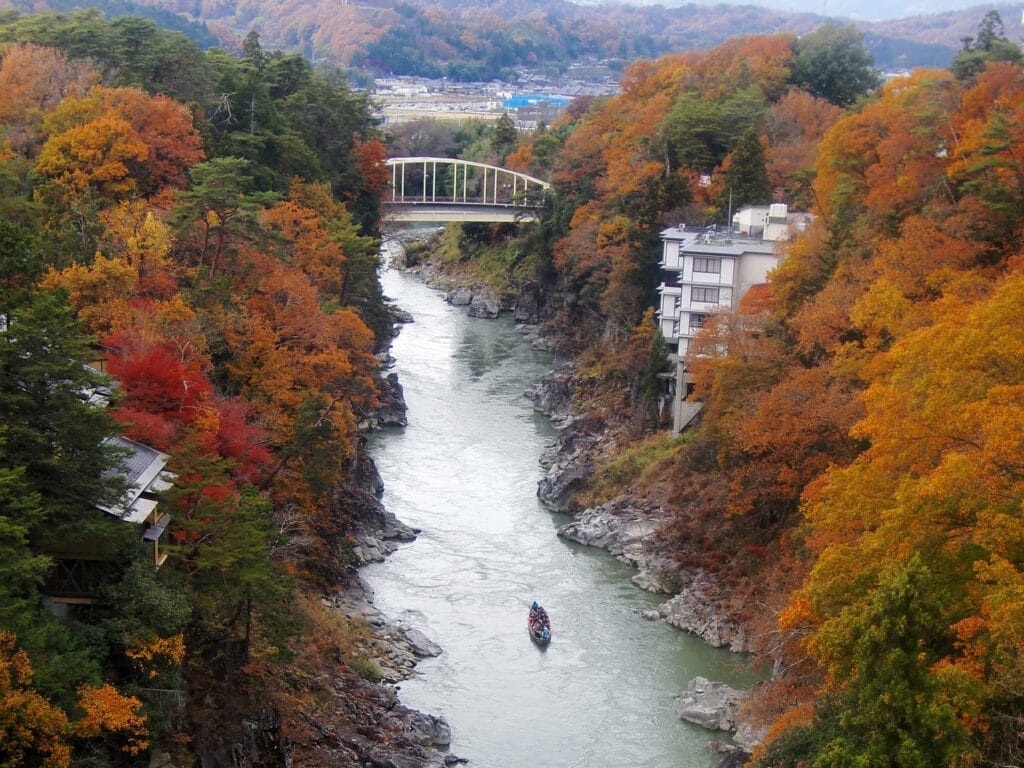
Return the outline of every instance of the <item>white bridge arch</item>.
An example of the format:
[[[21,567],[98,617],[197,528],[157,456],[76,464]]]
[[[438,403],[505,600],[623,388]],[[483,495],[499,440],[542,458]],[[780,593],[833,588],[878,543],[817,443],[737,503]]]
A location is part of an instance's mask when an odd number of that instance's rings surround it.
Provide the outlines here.
[[[517,222],[536,218],[536,209],[541,206],[549,183],[534,177],[489,164],[450,158],[422,157],[400,157],[385,160],[392,173],[390,199],[385,200],[385,218],[393,221],[434,222],[448,221]]]

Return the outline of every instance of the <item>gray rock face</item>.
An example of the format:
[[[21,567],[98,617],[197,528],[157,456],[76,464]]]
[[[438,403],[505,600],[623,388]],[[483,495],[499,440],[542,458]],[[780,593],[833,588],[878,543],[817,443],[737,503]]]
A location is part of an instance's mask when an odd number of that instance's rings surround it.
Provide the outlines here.
[[[382,379],[381,388],[380,405],[378,409],[378,423],[382,426],[407,426],[408,422],[407,415],[407,405],[404,399],[404,390],[399,382],[397,373],[392,372]]]
[[[404,722],[406,735],[418,740],[424,741],[434,746],[442,747],[450,745],[451,735],[450,727],[444,718],[417,712],[411,712]]]
[[[587,509],[573,521],[558,529],[558,535],[582,544],[604,548],[623,562],[636,566],[644,560],[645,542],[652,537],[662,520],[661,510],[653,505],[633,501],[627,498],[621,498],[595,508]]]
[[[718,591],[708,577],[702,573],[697,573],[683,591],[662,605],[659,609],[665,621],[672,625],[695,634],[713,647],[728,646],[732,651],[740,653],[748,650],[747,638],[740,627],[734,622],[726,618],[716,607],[719,598]]]
[[[478,318],[493,319],[498,317],[500,313],[500,303],[494,293],[489,290],[484,290],[474,293],[470,302],[468,312],[469,316]]]
[[[583,544],[604,548],[623,562],[637,569],[637,573],[632,577],[633,584],[648,591],[658,593],[675,593],[687,579],[676,562],[653,545],[655,533],[666,521],[666,513],[661,507],[627,496],[622,496],[598,507],[585,510],[558,531],[559,535]],[[660,612],[652,612],[652,618],[661,618]]]
[[[527,323],[517,323],[515,330],[523,336],[533,348],[543,351],[555,353],[559,348],[559,344],[557,338],[547,334],[541,326]],[[532,398],[532,390],[525,395]]]
[[[574,493],[581,487],[583,483],[593,472],[592,461],[588,459],[583,461],[556,462],[549,467],[544,477],[539,481],[537,495],[541,502],[551,510],[563,512],[569,510]]]
[[[570,368],[563,367],[548,374],[533,387],[525,391],[524,395],[531,400],[534,410],[550,417],[555,421],[566,421],[571,414],[571,406],[573,394],[573,384],[574,378]]]
[[[512,312],[514,320],[518,323],[524,323],[534,325],[540,322],[540,316],[541,298],[539,289],[535,286],[524,286],[520,296],[513,306]]]
[[[434,657],[439,656],[442,652],[442,648],[436,643],[427,638],[425,634],[419,630],[415,629],[410,629],[405,632],[405,638],[411,646],[413,653],[420,657]]]
[[[465,286],[459,286],[453,291],[452,291],[445,296],[446,301],[453,306],[469,306],[473,298],[473,294],[469,288]]]
[[[723,683],[710,681],[702,677],[697,677],[690,681],[686,692],[676,700],[676,710],[680,719],[713,730],[734,731],[736,727],[736,713],[739,706],[745,699],[748,694],[736,690]]]

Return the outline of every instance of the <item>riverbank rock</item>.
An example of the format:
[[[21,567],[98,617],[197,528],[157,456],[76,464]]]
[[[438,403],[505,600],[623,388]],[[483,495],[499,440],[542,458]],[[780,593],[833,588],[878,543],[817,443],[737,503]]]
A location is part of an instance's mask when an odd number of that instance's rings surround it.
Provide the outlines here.
[[[450,727],[444,718],[426,714],[416,711],[410,711],[409,715],[404,719],[405,731],[408,736],[426,741],[436,747],[447,747],[451,741],[451,732]]]
[[[676,699],[676,711],[680,719],[713,730],[732,731],[736,729],[737,710],[747,696],[746,692],[738,691],[721,682],[713,682],[699,676],[691,680],[685,693]]]
[[[382,379],[379,399],[380,403],[377,412],[377,421],[380,426],[407,426],[408,422],[407,413],[407,405],[404,398],[404,390],[399,381],[397,373],[392,372]]]
[[[645,544],[654,534],[664,518],[662,510],[656,506],[624,497],[620,497],[601,506],[584,510],[576,519],[558,529],[558,535],[585,545],[600,547],[615,555],[619,560],[635,567],[643,563]]]
[[[558,535],[582,544],[604,548],[623,562],[635,568],[637,572],[631,581],[638,587],[654,593],[676,593],[689,577],[671,557],[655,545],[656,532],[667,522],[667,511],[655,504],[628,496],[622,496],[605,504],[584,510],[575,520],[558,529]],[[660,611],[651,611],[645,618],[662,618]]]
[[[568,444],[560,442],[552,449],[545,451],[541,458],[541,466],[547,471],[538,483],[537,495],[540,501],[550,510],[564,512],[570,510],[576,492],[593,473],[594,467],[591,451],[595,440],[581,437]]]
[[[468,315],[471,317],[487,319],[494,319],[499,316],[501,307],[498,298],[492,290],[488,289],[478,290],[474,292],[468,308]]]
[[[751,757],[751,753],[741,748],[734,748],[726,751],[725,755],[722,760],[716,768],[743,768]]]
[[[737,715],[737,724],[735,733],[733,735],[733,741],[746,752],[750,752],[757,746],[765,742],[769,728],[765,725],[756,725],[744,716],[742,708]]]
[[[358,575],[354,574],[340,591],[321,598],[324,603],[349,618],[360,620],[370,629],[373,637],[374,654],[380,667],[382,683],[395,684],[412,677],[415,666],[421,658],[437,656],[443,652],[440,646],[428,638],[424,633],[401,622],[392,621],[374,605],[372,591]]]
[[[405,638],[409,643],[412,649],[413,653],[420,657],[435,657],[441,655],[442,649],[438,644],[432,641],[421,631],[414,629],[405,630]]]
[[[413,541],[419,531],[399,521],[394,514],[386,509],[381,501],[383,482],[372,459],[367,453],[365,437],[361,436],[356,446],[349,481],[335,489],[329,503],[329,511],[339,519],[351,519],[354,527],[347,533],[355,539],[352,549],[358,564],[380,561],[396,549],[399,543]],[[350,547],[347,540],[338,544],[339,556]]]
[[[534,282],[521,286],[519,296],[513,305],[512,312],[513,319],[518,323],[534,326],[540,323],[543,298],[540,287]]]
[[[445,293],[445,300],[453,306],[465,306],[470,317],[493,319],[499,316],[501,308],[501,304],[497,295],[492,289],[484,286],[472,286],[461,285]]]
[[[525,323],[516,323],[515,328],[516,332],[522,335],[533,348],[544,352],[555,353],[559,352],[560,346],[556,338],[546,331],[544,326]]]
[[[718,609],[722,591],[706,573],[699,571],[690,576],[689,584],[679,593],[658,608],[667,623],[696,635],[713,647],[728,646],[733,652],[742,653],[748,651],[748,642],[745,634],[739,625]]]
[[[459,286],[454,290],[445,294],[445,300],[453,306],[469,306],[473,298],[473,292],[466,286]]]
[[[524,391],[524,396],[531,400],[534,410],[547,416],[554,422],[567,427],[572,413],[573,384],[574,380],[573,369],[569,366],[563,365],[545,375],[538,383]]]

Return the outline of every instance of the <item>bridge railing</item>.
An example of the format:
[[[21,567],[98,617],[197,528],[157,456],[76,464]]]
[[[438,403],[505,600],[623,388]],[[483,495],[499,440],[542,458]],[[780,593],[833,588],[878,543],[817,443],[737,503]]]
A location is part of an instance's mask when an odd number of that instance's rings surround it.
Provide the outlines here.
[[[386,162],[392,172],[390,202],[396,204],[413,204],[417,203],[522,207],[527,208],[537,207],[543,200],[543,192],[551,186],[541,179],[485,163],[447,158],[421,157],[389,158]]]

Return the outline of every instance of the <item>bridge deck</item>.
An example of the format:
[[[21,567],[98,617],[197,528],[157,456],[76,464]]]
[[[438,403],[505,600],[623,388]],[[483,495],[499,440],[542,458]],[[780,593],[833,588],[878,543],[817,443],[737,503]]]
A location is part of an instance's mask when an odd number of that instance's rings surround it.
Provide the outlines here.
[[[382,205],[385,221],[422,222],[473,222],[514,223],[532,221],[537,218],[536,211],[530,207],[522,206],[464,203],[396,203],[386,202]]]

